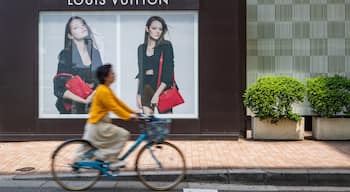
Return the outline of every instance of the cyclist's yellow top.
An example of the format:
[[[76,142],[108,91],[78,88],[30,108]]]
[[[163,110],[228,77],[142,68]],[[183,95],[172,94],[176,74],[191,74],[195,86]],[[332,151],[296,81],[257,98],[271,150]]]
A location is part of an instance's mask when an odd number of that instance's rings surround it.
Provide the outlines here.
[[[134,112],[128,106],[119,99],[117,98],[113,92],[108,86],[101,84],[96,88],[96,92],[94,97],[92,103],[90,110],[88,122],[93,124],[98,122],[99,121],[110,111],[114,112],[117,115],[122,119],[125,120],[129,119],[131,115]]]

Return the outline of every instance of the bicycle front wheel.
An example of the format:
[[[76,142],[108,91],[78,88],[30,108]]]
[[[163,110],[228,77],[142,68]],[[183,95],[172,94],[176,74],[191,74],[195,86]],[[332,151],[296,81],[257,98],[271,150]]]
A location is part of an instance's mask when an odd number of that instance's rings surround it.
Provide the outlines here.
[[[135,168],[139,178],[144,185],[150,189],[160,191],[173,189],[175,187],[182,181],[185,175],[186,171],[186,165],[184,156],[182,152],[174,145],[168,142],[164,142],[162,143],[157,143],[147,144],[142,148],[138,154],[136,159]]]
[[[51,172],[55,181],[63,188],[67,190],[79,191],[88,189],[94,185],[97,182],[101,175],[100,171],[87,166],[85,167],[77,167],[74,162],[90,161],[94,161],[91,159],[93,156],[93,151],[97,149],[88,142],[89,141],[83,140],[72,140],[64,143],[59,146],[54,152],[52,156],[51,165]]]

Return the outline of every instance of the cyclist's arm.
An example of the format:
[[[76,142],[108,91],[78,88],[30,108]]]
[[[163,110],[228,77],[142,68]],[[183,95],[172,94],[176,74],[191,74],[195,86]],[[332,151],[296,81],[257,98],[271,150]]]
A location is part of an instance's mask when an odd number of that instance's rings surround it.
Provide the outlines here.
[[[128,120],[131,118],[133,118],[133,111],[128,107],[121,101],[109,90],[105,90],[104,89],[103,94],[96,95],[96,97],[102,97],[100,101],[101,101],[104,106],[109,110],[107,111],[111,111],[124,120]]]

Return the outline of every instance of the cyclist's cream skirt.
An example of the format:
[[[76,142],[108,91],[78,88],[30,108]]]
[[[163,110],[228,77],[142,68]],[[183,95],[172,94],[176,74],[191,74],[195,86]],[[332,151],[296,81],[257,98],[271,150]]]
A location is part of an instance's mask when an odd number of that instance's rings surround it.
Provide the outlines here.
[[[95,155],[99,160],[103,160],[107,162],[117,162],[119,154],[129,137],[129,132],[123,128],[117,126],[111,123],[111,119],[107,115],[95,124],[86,123],[83,138],[84,139],[89,141],[95,146],[99,149],[95,154]]]

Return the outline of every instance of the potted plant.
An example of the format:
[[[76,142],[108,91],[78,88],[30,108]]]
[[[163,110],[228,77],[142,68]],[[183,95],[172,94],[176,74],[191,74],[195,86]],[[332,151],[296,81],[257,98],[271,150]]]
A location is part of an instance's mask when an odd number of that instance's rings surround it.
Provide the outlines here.
[[[304,101],[305,93],[305,88],[304,84],[294,78],[282,76],[271,76],[269,77],[265,77],[259,78],[255,84],[250,85],[244,94],[244,105],[252,111],[254,117],[252,119],[252,135],[254,139],[286,140],[304,140],[304,118],[297,114],[293,113],[292,104]]]
[[[321,77],[311,78],[307,80],[307,96],[313,110],[318,116],[313,117],[312,125],[313,135],[314,138],[320,140],[350,140],[350,118],[348,118],[350,113],[350,80],[346,78],[337,75],[333,77]]]

